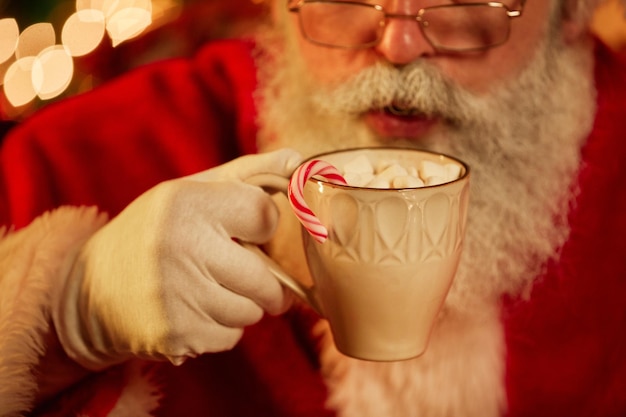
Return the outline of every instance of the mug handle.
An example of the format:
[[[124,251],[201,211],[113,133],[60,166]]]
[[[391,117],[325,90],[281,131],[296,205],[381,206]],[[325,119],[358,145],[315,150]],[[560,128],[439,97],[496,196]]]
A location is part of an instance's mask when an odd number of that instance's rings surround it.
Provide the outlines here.
[[[256,245],[248,242],[239,241],[238,243],[245,248],[260,257],[264,262],[270,271],[281,284],[288,288],[295,294],[310,306],[321,316],[323,316],[315,295],[313,287],[308,287],[302,284],[285,272],[283,268]],[[265,191],[271,195],[281,191],[286,197],[289,179],[279,175],[270,173],[262,173],[250,176],[243,181],[249,184],[260,187]]]

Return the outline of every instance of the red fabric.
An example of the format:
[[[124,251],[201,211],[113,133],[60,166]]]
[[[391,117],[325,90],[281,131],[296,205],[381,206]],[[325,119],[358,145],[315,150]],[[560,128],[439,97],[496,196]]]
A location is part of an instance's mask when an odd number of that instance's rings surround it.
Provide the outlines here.
[[[216,354],[204,355],[194,360],[190,360],[180,367],[165,366],[166,396],[156,417],[188,415],[199,416],[311,417],[330,417],[335,414],[325,409],[326,387],[321,379],[312,340],[308,337],[309,329],[307,324],[316,319],[311,312],[294,309],[281,318],[266,317],[258,324],[246,329],[242,341],[231,351]]]
[[[0,223],[25,226],[35,215],[60,204],[95,204],[115,215],[136,196],[158,182],[213,166],[241,154],[254,152],[255,114],[252,92],[256,81],[249,44],[226,40],[206,48],[193,61],[175,60],[147,66],[87,95],[47,107],[41,114],[15,129],[6,140],[0,156]],[[506,386],[511,417],[574,416],[626,416],[626,264],[623,240],[626,235],[626,171],[621,167],[626,158],[626,120],[623,113],[626,94],[626,62],[619,62],[603,47],[597,48],[598,115],[593,132],[583,151],[584,166],[579,182],[581,193],[571,217],[572,235],[564,249],[562,262],[552,265],[533,291],[531,301],[505,300],[503,311],[507,348]],[[203,356],[178,367],[162,364],[160,368],[166,396],[158,415],[281,416],[332,416],[323,406],[327,391],[319,374],[314,341],[308,337],[312,313],[296,309],[281,317],[268,317],[246,330],[242,341],[232,351]]]
[[[116,80],[107,87],[51,105],[27,123],[17,127],[5,141],[0,158],[0,224],[13,224],[18,227],[26,225],[37,215],[61,204],[97,205],[114,215],[139,194],[161,181],[209,168],[244,153],[255,152],[255,109],[251,92],[256,82],[249,47],[239,42],[223,42],[200,54],[192,61],[174,59],[158,65],[150,65]]]
[[[87,378],[77,385],[68,390],[68,392],[48,404],[42,404],[33,414],[40,417],[66,417],[70,415],[78,415],[88,417],[106,417],[113,410],[119,399],[126,382],[123,371],[120,367],[113,367],[99,374],[95,374]]]

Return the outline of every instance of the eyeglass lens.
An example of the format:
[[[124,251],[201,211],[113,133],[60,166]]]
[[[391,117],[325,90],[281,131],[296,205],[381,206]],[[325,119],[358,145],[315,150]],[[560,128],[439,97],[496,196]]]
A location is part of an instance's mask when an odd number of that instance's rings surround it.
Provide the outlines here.
[[[421,15],[419,24],[425,37],[435,48],[447,50],[473,50],[498,45],[506,41],[509,33],[509,19],[506,8],[484,3],[473,3],[465,5],[452,5],[444,7],[435,7],[424,9]],[[311,41],[325,45],[350,48],[371,46],[380,41],[388,18],[384,11],[369,4],[337,2],[311,1],[302,3],[299,10],[300,22],[304,35]]]
[[[315,42],[345,47],[351,47],[361,45],[369,45],[375,43],[382,35],[385,17],[383,12],[367,5],[339,3],[312,2],[301,5],[300,18],[303,31],[308,38]]]
[[[422,16],[422,30],[425,36],[435,47],[454,50],[469,50],[498,45],[506,41],[509,34],[509,18],[506,13],[506,9],[502,7],[493,7],[486,4],[475,4],[462,7],[445,7],[426,9]]]

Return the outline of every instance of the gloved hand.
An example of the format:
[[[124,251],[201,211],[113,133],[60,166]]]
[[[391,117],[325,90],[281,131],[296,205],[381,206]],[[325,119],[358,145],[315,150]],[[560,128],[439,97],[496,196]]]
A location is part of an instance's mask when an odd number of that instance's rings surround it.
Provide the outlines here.
[[[86,368],[98,370],[133,357],[170,361],[175,364],[203,353],[229,350],[240,340],[244,327],[259,321],[264,312],[280,314],[290,306],[291,296],[278,282],[259,258],[235,242],[233,238],[259,244],[271,239],[277,224],[278,212],[271,198],[259,188],[242,182],[249,176],[260,173],[270,173],[289,176],[302,158],[294,151],[284,149],[276,152],[242,157],[210,170],[184,178],[163,182],[143,194],[89,239],[80,252],[63,286],[53,297],[53,319],[60,341],[69,356]]]

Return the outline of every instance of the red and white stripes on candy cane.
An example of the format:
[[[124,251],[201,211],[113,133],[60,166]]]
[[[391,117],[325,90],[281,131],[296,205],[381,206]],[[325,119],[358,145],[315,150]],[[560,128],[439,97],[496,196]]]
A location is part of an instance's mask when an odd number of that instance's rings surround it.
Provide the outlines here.
[[[311,160],[299,166],[294,172],[290,180],[288,188],[288,199],[296,216],[304,227],[317,242],[324,243],[328,236],[328,232],[306,203],[303,196],[303,190],[307,180],[316,175],[323,177],[332,183],[347,185],[346,181],[336,167],[322,160]]]

